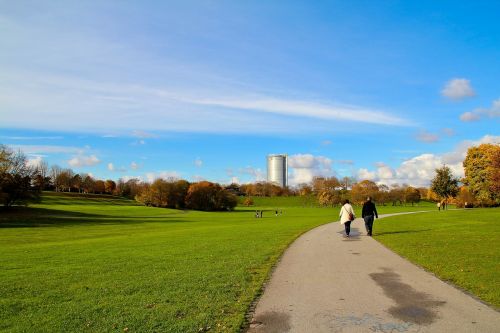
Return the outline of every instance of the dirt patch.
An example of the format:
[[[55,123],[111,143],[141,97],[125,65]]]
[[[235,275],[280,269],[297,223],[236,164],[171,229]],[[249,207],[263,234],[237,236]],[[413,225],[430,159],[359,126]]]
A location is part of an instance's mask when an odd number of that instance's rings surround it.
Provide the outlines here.
[[[247,332],[252,333],[271,333],[288,332],[290,329],[290,316],[289,314],[274,311],[263,313],[257,316],[253,319]]]
[[[396,318],[404,321],[421,325],[427,325],[432,323],[438,318],[437,307],[447,302],[434,300],[430,295],[416,290],[411,286],[402,282],[400,276],[389,268],[382,268],[382,273],[371,273],[370,277],[385,291],[383,292],[397,304],[388,310],[390,314]]]

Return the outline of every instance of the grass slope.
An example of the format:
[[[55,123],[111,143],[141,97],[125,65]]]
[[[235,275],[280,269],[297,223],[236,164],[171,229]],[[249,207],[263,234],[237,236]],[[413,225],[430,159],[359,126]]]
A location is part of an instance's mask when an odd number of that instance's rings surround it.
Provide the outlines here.
[[[196,332],[200,329],[214,331],[238,331],[250,304],[260,289],[272,266],[289,243],[306,230],[335,219],[337,209],[315,209],[287,208],[283,216],[276,217],[266,212],[263,219],[253,218],[253,209],[239,209],[235,212],[217,213],[190,212],[138,206],[131,201],[109,197],[92,197],[45,194],[41,204],[0,215],[0,306],[0,331],[17,332],[81,331],[94,332],[117,332],[126,329],[130,332]]]
[[[130,332],[196,332],[202,330],[236,332],[244,321],[244,314],[260,289],[271,268],[289,243],[305,231],[324,223],[337,220],[339,208],[303,208],[299,198],[255,198],[256,207],[240,207],[234,212],[207,213],[182,211],[139,206],[135,202],[110,196],[45,193],[42,202],[29,208],[16,209],[9,213],[0,215],[0,310],[0,331],[17,332],[71,331],[90,332],[117,332],[126,329]],[[433,209],[433,205],[423,203],[417,207],[379,207],[380,213],[414,210]],[[265,209],[264,219],[254,219],[255,209]],[[274,216],[274,208],[283,208],[284,215]]]
[[[500,307],[500,208],[491,208],[427,213],[401,216],[389,217],[376,222],[375,231],[375,238],[383,244],[417,264],[434,273],[441,278],[465,289],[497,307]]]

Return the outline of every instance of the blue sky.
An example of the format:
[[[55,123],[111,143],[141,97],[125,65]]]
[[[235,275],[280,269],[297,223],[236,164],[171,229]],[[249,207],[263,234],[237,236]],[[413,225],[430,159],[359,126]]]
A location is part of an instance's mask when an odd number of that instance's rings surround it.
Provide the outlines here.
[[[310,180],[315,175],[353,176],[390,184],[395,182],[426,186],[434,168],[446,163],[459,175],[463,173],[460,164],[468,146],[482,142],[499,142],[500,90],[500,24],[497,18],[500,4],[494,1],[418,1],[331,1],[327,2],[293,1],[181,1],[177,2],[155,1],[66,1],[62,2],[0,1],[0,142],[24,151],[36,163],[39,159],[103,178],[140,177],[144,180],[175,175],[190,180],[205,179],[226,183],[231,181],[246,182],[265,178],[265,155],[272,153],[289,153],[291,185]]]

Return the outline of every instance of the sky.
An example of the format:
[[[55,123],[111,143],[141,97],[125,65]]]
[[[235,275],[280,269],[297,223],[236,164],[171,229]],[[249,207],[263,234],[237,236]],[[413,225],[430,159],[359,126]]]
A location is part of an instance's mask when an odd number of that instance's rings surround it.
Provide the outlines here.
[[[176,177],[194,181],[203,179],[222,183],[259,181],[266,179],[266,155],[280,153],[289,154],[289,184],[294,185],[309,181],[315,176],[350,176],[386,184],[403,183],[427,187],[436,167],[448,164],[457,176],[463,176],[462,162],[468,147],[482,143],[500,143],[500,20],[500,2],[490,1],[176,1],[0,1],[0,143],[24,152],[34,165],[42,160],[104,179],[137,178],[147,181],[160,177]]]

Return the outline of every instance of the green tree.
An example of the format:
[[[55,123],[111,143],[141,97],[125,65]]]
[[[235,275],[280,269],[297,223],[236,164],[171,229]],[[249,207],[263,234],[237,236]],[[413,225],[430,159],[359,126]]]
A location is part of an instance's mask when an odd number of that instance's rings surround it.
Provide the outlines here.
[[[451,170],[448,166],[443,166],[443,167],[436,169],[436,174],[434,178],[431,182],[431,190],[435,193],[441,198],[446,199],[450,197],[455,197],[459,190],[458,182],[459,183],[458,178],[454,177]]]
[[[469,148],[467,154],[466,158],[463,163],[465,174],[463,181],[468,187],[469,190],[480,203],[488,205],[494,203],[500,203],[500,187],[498,183],[499,172],[500,168],[497,155],[500,154],[500,145],[490,144],[482,144],[478,146]]]
[[[28,165],[26,156],[20,152],[14,152],[5,146],[0,145],[0,199],[4,207],[9,207],[15,204],[26,204],[30,201],[37,200],[39,193],[39,188],[34,186],[32,189],[31,183],[36,175],[36,169]]]

